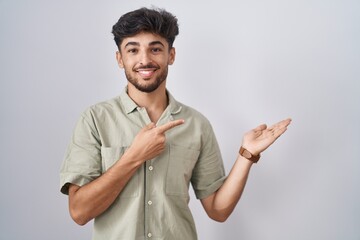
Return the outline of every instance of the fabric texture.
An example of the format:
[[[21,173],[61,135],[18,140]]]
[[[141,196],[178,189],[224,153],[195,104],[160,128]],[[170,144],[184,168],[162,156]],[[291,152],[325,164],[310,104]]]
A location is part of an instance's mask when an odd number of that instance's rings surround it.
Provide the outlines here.
[[[167,92],[169,99],[169,104],[157,123],[159,126],[176,119],[184,119],[185,123],[166,132],[166,148],[159,156],[145,162],[132,177],[118,197],[108,209],[94,220],[93,240],[115,240],[145,239],[168,240],[185,239],[190,240],[197,239],[195,225],[188,205],[189,199],[189,184],[191,183],[197,198],[202,199],[214,193],[223,183],[226,178],[223,163],[216,138],[209,122],[205,117],[195,110],[178,102]],[[68,187],[70,183],[82,186],[92,181],[98,177],[118,161],[141,129],[151,122],[145,108],[138,107],[127,94],[126,87],[122,94],[114,99],[91,106],[81,116],[77,123],[60,171],[61,193],[68,194]]]

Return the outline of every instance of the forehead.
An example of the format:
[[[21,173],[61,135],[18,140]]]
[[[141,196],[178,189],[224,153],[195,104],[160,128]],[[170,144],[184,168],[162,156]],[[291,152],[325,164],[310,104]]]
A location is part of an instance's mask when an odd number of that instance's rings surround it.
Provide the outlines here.
[[[130,44],[128,43],[133,43],[130,45],[134,45],[135,44],[141,46],[149,46],[157,42],[158,42],[165,46],[163,47],[168,47],[168,44],[165,38],[164,38],[159,35],[147,32],[141,32],[137,34],[136,35],[124,38],[121,44],[121,48],[124,48]]]

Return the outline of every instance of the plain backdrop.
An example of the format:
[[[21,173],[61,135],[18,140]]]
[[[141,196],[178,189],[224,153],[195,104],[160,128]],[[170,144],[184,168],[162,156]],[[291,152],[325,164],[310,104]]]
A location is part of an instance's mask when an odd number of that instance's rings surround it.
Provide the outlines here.
[[[0,240],[42,239],[47,240],[91,239],[92,222],[83,227],[75,225],[68,214],[67,197],[59,193],[59,169],[75,123],[84,109],[92,104],[118,96],[127,82],[123,73],[118,67],[115,60],[116,47],[111,34],[111,27],[123,13],[139,8],[155,6],[167,9],[179,18],[180,34],[175,42],[177,54],[175,64],[169,69],[168,88],[176,99],[199,110],[211,121],[221,148],[227,173],[231,170],[244,133],[262,123],[270,124],[291,116],[293,121],[288,131],[273,146],[263,153],[261,161],[253,167],[245,192],[235,211],[226,223],[217,223],[209,219],[191,191],[190,204],[201,240],[237,239],[248,240],[360,240],[360,43],[360,2],[356,0],[262,0],[182,1],[156,0],[152,1],[34,0],[0,0],[0,102],[1,106],[0,143],[1,152],[0,171]]]

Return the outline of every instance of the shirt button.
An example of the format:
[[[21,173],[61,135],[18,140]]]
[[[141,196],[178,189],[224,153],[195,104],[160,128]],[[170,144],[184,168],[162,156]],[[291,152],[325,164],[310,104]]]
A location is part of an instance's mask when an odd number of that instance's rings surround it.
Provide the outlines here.
[[[148,170],[149,169],[151,172],[153,170],[153,166],[149,166]]]
[[[153,234],[149,233],[146,235],[150,238],[153,236],[151,235]]]
[[[152,205],[152,201],[150,201],[152,200],[148,201],[148,205]]]

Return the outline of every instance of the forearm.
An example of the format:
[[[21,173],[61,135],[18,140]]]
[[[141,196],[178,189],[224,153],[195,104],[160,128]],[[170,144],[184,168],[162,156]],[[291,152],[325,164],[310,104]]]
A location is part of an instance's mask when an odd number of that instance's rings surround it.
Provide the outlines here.
[[[166,146],[165,132],[175,127],[184,123],[184,120],[178,119],[167,123],[161,126],[157,126],[153,123],[149,124],[140,130],[140,131],[135,137],[132,144],[120,159],[109,169],[105,173],[95,180],[81,187],[72,184],[69,188],[69,203],[70,213],[75,222],[81,225],[85,224],[105,211],[114,201],[140,166],[146,161],[154,158],[163,152]]]
[[[244,190],[251,167],[253,163],[242,156],[238,155],[237,159],[226,180],[223,185],[219,188],[217,192],[210,196],[211,200],[207,202],[211,203],[211,205],[207,207],[207,212],[210,217],[215,220],[222,222],[226,220],[230,215],[234,209],[240,198]]]
[[[75,222],[81,225],[85,224],[105,211],[115,200],[139,167],[140,167],[143,161],[136,160],[127,154],[125,154],[122,158],[100,177],[89,183],[81,187],[73,185],[69,188],[69,202],[70,214]]]
[[[227,179],[217,192],[206,198],[201,200],[202,203],[208,215],[213,219],[219,221],[225,221],[232,212],[240,198],[244,190],[251,167],[253,163],[249,160],[239,154],[237,159]],[[242,146],[247,149],[248,152],[244,156],[248,155],[250,159],[256,160],[256,157],[265,150],[272,144],[287,130],[287,126],[291,123],[291,119],[286,119],[275,124],[268,128],[266,124],[259,125],[258,127],[248,132],[244,136]]]

